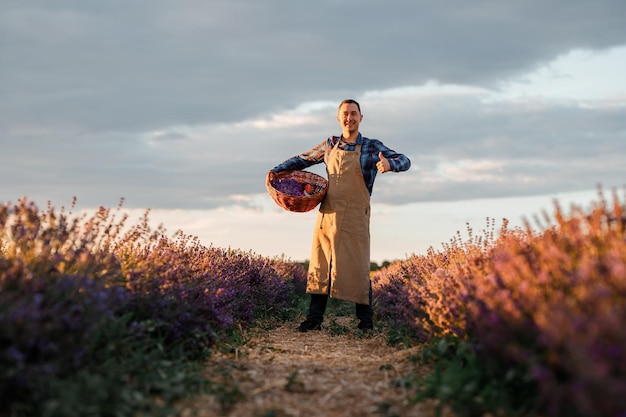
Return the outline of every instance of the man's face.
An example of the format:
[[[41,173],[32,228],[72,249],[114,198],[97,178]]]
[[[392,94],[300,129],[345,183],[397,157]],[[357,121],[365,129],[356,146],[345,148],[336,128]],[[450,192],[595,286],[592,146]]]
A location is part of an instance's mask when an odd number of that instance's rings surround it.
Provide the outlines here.
[[[343,103],[339,109],[337,119],[342,128],[343,132],[347,130],[351,133],[357,132],[361,121],[363,116],[360,113],[357,105],[353,103]]]

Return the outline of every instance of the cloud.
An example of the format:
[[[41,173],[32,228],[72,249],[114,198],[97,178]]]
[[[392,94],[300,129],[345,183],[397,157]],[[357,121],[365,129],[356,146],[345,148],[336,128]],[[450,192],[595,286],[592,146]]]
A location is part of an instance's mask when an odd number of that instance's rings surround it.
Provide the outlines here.
[[[358,98],[364,108],[363,134],[382,139],[390,147],[409,156],[414,163],[409,173],[380,175],[372,198],[392,204],[526,195],[594,188],[597,183],[622,186],[626,169],[618,158],[626,153],[626,87],[620,71],[626,61],[626,33],[622,26],[626,3],[615,1],[531,1],[454,3],[438,4],[418,1],[362,2],[213,1],[172,3],[156,1],[89,3],[67,0],[53,6],[43,1],[4,4],[0,17],[0,185],[6,200],[24,196],[66,204],[75,196],[85,206],[114,205],[124,196],[129,207],[208,209],[246,204],[240,196],[263,195],[265,172],[283,160],[308,149],[338,131],[335,119],[337,102],[346,97]]]

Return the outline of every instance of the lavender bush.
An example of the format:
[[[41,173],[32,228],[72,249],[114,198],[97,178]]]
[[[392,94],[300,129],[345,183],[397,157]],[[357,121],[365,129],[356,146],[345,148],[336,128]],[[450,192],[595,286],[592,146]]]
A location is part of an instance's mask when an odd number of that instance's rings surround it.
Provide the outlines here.
[[[166,408],[188,392],[180,387],[201,384],[189,364],[206,358],[212,347],[224,342],[236,328],[253,325],[258,317],[278,317],[291,302],[293,294],[304,285],[305,274],[301,266],[283,259],[268,259],[249,253],[203,246],[194,238],[178,233],[169,239],[162,227],[151,230],[147,212],[137,225],[128,227],[120,206],[115,210],[101,208],[92,216],[76,216],[50,206],[41,213],[32,202],[22,199],[17,204],[0,206],[0,415],[134,415],[138,412],[157,413],[152,397],[158,395]]]

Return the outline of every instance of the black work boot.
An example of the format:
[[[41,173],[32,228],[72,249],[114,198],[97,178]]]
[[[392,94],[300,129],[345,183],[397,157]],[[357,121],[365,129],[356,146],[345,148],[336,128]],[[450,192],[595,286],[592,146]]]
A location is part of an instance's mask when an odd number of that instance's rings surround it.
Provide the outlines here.
[[[306,332],[310,330],[321,330],[321,325],[326,308],[328,299],[328,295],[324,294],[312,294],[311,297],[310,304],[306,320],[299,325],[296,330],[300,332]]]
[[[302,332],[307,332],[311,330],[321,330],[321,324],[312,321],[306,320],[305,319],[296,329],[297,331]]]
[[[363,331],[368,331],[373,330],[373,324],[370,322],[362,321],[358,324],[357,328]]]

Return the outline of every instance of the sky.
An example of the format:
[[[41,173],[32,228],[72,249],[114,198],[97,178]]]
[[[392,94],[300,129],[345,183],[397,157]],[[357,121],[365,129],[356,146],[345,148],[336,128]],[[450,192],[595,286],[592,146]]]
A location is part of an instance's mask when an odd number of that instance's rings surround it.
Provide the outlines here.
[[[347,97],[360,101],[363,115],[361,132],[408,156],[413,164],[408,172],[378,175],[372,196],[371,261],[395,260],[439,248],[469,226],[480,231],[493,219],[498,227],[504,217],[514,226],[554,209],[555,201],[565,208],[572,204],[585,207],[597,199],[597,189],[623,191],[626,184],[626,2],[619,0],[476,0],[302,1],[284,0],[153,0],[90,2],[78,0],[0,1],[0,201],[13,203],[23,196],[41,206],[67,207],[75,197],[77,212],[117,206],[123,197],[123,208],[136,220],[149,208],[152,223],[199,238],[204,245],[246,250],[265,256],[284,256],[296,260],[308,259],[316,212],[290,213],[275,205],[265,188],[265,173],[285,159],[308,150],[340,130],[336,117],[338,103]],[[309,170],[324,175],[323,164]]]

